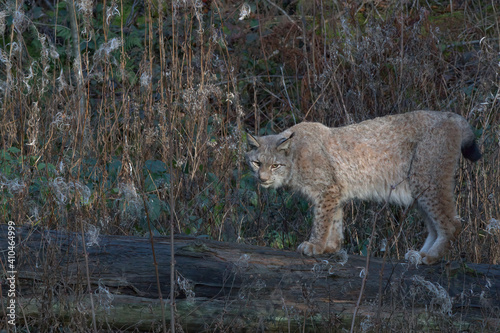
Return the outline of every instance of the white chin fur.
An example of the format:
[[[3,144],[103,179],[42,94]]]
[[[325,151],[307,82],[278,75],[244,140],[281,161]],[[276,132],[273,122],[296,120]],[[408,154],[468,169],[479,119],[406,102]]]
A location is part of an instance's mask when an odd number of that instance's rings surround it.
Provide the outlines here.
[[[272,188],[276,189],[282,186],[283,184],[283,183],[280,179],[265,183],[260,183],[261,187],[266,188]]]

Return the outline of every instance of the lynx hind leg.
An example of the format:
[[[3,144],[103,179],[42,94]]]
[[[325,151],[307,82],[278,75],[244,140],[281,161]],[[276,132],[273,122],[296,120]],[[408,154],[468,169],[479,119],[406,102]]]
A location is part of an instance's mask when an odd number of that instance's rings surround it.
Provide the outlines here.
[[[437,239],[437,232],[436,228],[432,219],[428,217],[426,212],[425,211],[425,210],[420,207],[419,206],[419,210],[421,214],[425,221],[426,226],[428,233],[427,237],[422,248],[420,251],[420,255],[425,255],[429,250]]]
[[[300,244],[297,251],[306,255],[311,256],[326,253],[336,252],[340,250],[343,240],[342,215],[343,215],[341,206],[339,204],[339,191],[332,189],[326,192],[318,201],[315,208],[315,213],[311,235],[309,241],[306,241]]]
[[[461,230],[461,225],[460,221],[456,216],[452,192],[446,193],[441,193],[438,196],[438,191],[431,191],[418,200],[420,206],[424,216],[429,234],[420,252],[423,263],[429,265],[437,262],[444,256],[449,247],[451,242]],[[433,192],[437,195],[429,195]]]
[[[410,184],[412,191],[425,218],[429,234],[420,252],[424,264],[433,264],[442,258],[449,247],[450,243],[459,232],[461,228],[460,222],[456,216],[455,203],[453,194],[454,188],[454,175],[461,152],[461,136],[457,134],[457,126],[450,122],[440,122],[430,129],[415,148],[410,178]]]

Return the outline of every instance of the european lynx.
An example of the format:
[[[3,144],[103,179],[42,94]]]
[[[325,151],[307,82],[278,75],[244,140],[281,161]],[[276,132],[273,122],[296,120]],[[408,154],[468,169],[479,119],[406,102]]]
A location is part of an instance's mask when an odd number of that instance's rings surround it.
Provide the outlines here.
[[[450,243],[461,231],[461,222],[457,216],[454,201],[454,175],[461,152],[468,160],[477,161],[481,154],[474,140],[474,135],[467,121],[459,115],[447,112],[417,111],[409,113],[378,118],[339,128],[330,128],[318,123],[302,122],[279,134],[260,137],[248,136],[249,145],[253,148],[245,157],[262,187],[273,187],[288,186],[301,192],[309,198],[315,206],[313,227],[310,239],[299,245],[298,251],[308,255],[339,251],[343,242],[342,207],[345,202],[355,198],[390,202],[409,206],[415,199],[426,222],[428,236],[420,252],[425,264],[435,263],[444,255]]]

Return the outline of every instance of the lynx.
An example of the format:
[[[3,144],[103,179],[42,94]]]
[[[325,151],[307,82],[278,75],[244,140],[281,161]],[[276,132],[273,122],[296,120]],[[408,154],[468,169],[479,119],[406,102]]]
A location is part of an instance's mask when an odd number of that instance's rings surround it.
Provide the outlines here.
[[[454,201],[454,176],[461,152],[470,161],[477,161],[481,155],[470,126],[462,116],[448,112],[417,111],[404,114],[387,116],[339,128],[329,128],[319,123],[302,122],[278,134],[259,137],[247,136],[249,145],[252,149],[246,154],[246,160],[263,188],[285,186],[299,191],[314,204],[314,219],[310,239],[299,245],[298,251],[309,256],[339,251],[343,242],[343,204],[352,199],[373,200],[408,206],[415,201],[425,220],[428,235],[419,253],[424,264],[433,264],[440,260],[461,229],[461,222],[457,216]]]

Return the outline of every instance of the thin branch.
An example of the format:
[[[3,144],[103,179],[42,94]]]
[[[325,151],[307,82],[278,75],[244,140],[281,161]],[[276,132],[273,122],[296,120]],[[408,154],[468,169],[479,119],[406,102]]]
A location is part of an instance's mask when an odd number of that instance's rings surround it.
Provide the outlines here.
[[[369,273],[370,257],[372,245],[373,240],[375,236],[376,225],[377,219],[381,212],[387,207],[389,203],[389,199],[391,196],[393,189],[407,179],[405,179],[398,184],[390,187],[390,191],[388,197],[383,206],[375,215],[373,218],[372,228],[372,232],[370,236],[369,241],[367,248],[366,263],[364,270],[365,274],[364,274],[361,287],[356,306],[354,310],[352,319],[350,332],[353,333],[354,331],[356,317],[360,306],[366,285],[367,280]]]
[[[280,11],[284,16],[288,18],[290,22],[292,22],[302,33],[302,28],[280,7],[269,0],[265,0],[266,2]]]
[[[82,245],[84,254],[86,269],[87,289],[89,294],[91,307],[92,321],[93,331],[97,333],[98,332],[97,327],[95,311],[95,308],[93,298],[93,294],[91,286],[90,273],[89,262],[89,258],[86,246],[85,234],[83,226],[83,221],[81,220],[80,219],[81,229]]]
[[[160,301],[161,312],[163,332],[166,333],[166,327],[165,312],[164,305],[161,288],[160,276],[158,268],[158,263],[156,259],[156,254],[154,244],[153,231],[151,227],[151,223],[149,213],[146,197],[144,191],[142,197],[146,216],[148,227],[150,239],[152,253],[153,259],[153,264],[155,268],[156,281],[158,290],[158,297]]]
[[[74,0],[67,1],[67,3],[69,14],[71,30],[73,53],[75,58],[76,68],[77,88],[79,101],[79,107],[78,120],[82,122],[85,112],[85,108],[86,104],[85,99],[85,94],[83,93],[84,85],[83,68],[81,55],[80,50],[80,45],[79,30],[77,18],[77,14]],[[82,124],[82,132],[83,130],[84,124]]]

